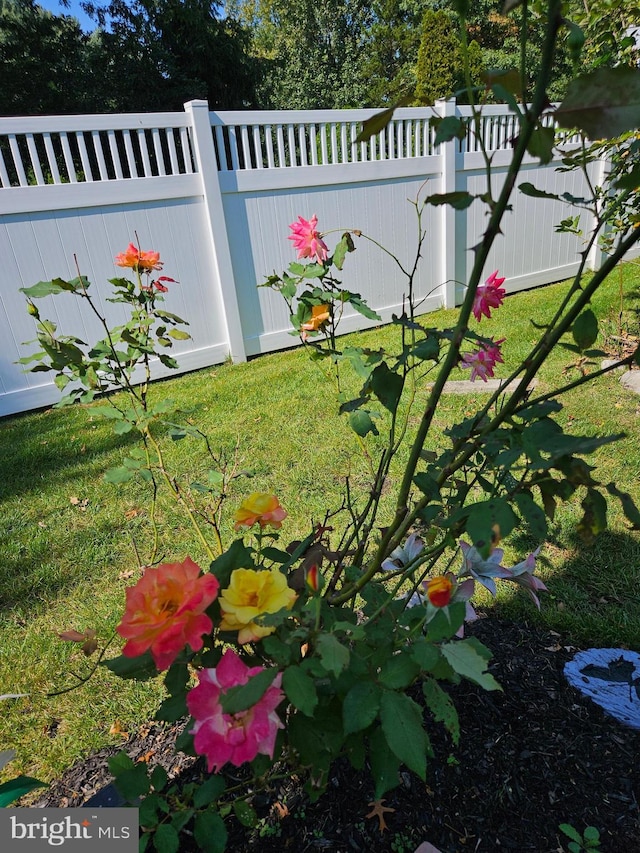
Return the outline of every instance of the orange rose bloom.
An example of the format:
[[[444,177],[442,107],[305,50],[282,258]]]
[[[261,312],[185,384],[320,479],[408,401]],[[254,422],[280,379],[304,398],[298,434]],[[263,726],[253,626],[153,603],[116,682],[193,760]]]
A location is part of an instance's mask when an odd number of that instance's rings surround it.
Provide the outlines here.
[[[312,306],[312,314],[310,320],[309,320],[301,325],[301,336],[303,340],[306,340],[309,332],[317,331],[329,321],[330,317],[329,306],[326,304]]]
[[[287,516],[286,511],[281,507],[276,496],[266,493],[253,493],[243,501],[235,516],[234,530],[249,528],[258,523],[263,529],[267,524],[279,530],[283,519]]]
[[[161,270],[163,265],[158,252],[149,251],[145,252],[140,251],[134,244],[130,243],[126,251],[117,255],[115,259],[116,265],[127,268],[131,268],[135,270],[142,271]]]
[[[136,585],[126,590],[126,607],[122,620],[116,630],[127,642],[123,649],[123,656],[136,657],[150,649],[158,670],[166,670],[187,644],[194,651],[199,651],[203,645],[203,636],[212,630],[213,623],[204,611],[216,599],[220,583],[213,574],[202,575],[200,567],[187,556],[182,563],[160,565],[156,568],[148,568]]]
[[[443,607],[449,604],[451,600],[454,588],[452,581],[447,576],[438,576],[429,580],[426,584],[426,592],[429,600],[435,607]]]

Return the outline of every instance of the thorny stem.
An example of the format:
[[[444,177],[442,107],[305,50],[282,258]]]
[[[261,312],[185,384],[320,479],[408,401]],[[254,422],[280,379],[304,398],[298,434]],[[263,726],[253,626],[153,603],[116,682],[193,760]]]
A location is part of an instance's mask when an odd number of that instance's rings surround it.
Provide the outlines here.
[[[429,502],[428,498],[421,500],[413,511],[409,511],[408,502],[414,475],[446,381],[459,360],[459,352],[466,333],[476,291],[480,281],[489,252],[500,230],[500,225],[507,208],[521,165],[537,123],[547,104],[546,90],[550,78],[557,33],[561,20],[560,12],[561,6],[560,0],[549,0],[549,20],[542,51],[541,71],[536,82],[531,107],[523,121],[520,134],[515,144],[513,157],[509,167],[501,193],[491,208],[488,225],[481,241],[474,249],[475,257],[465,298],[460,310],[458,321],[453,331],[452,340],[427,402],[408,460],[398,494],[394,520],[382,538],[373,556],[357,582],[332,599],[333,604],[339,604],[354,595],[367,584],[378,570],[383,560],[397,545],[416,518],[419,511]],[[441,474],[447,478],[452,474],[450,466]],[[522,394],[526,391],[528,381],[523,387]]]

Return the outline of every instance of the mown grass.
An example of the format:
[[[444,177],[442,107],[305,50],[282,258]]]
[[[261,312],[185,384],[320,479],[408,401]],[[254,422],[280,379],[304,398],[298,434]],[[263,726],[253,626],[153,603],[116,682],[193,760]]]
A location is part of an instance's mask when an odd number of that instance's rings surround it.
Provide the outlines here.
[[[122,739],[122,734],[151,716],[160,690],[157,683],[132,684],[115,679],[101,667],[83,687],[54,697],[46,695],[74,683],[69,670],[83,676],[89,665],[75,647],[56,639],[59,630],[95,628],[102,639],[109,638],[122,613],[124,590],[137,566],[136,550],[144,563],[151,535],[148,490],[136,481],[117,488],[104,482],[104,472],[122,461],[133,439],[112,434],[109,424],[93,415],[93,405],[34,413],[0,421],[0,488],[3,559],[0,568],[0,693],[29,694],[2,704],[0,747],[17,749],[18,757],[5,771],[5,777],[24,772],[48,780],[91,750]],[[356,496],[367,487],[367,462],[355,437],[337,411],[332,385],[301,348],[236,365],[228,364],[155,384],[152,394],[159,399],[171,397],[210,438],[212,446],[252,477],[235,479],[223,515],[223,535],[231,540],[233,509],[243,493],[256,490],[275,491],[290,514],[282,531],[288,540],[304,535],[330,509],[340,506],[346,475]],[[496,603],[485,598],[482,605],[501,616],[544,623],[575,644],[640,646],[640,542],[613,501],[609,513],[610,529],[586,548],[573,532],[581,513],[580,496],[558,509],[540,558],[540,573],[550,589],[539,614],[526,597],[503,585]],[[560,421],[575,433],[625,433],[627,437],[594,453],[588,462],[597,465],[596,477],[640,498],[639,397],[621,387],[616,376],[610,375],[566,394]],[[490,322],[483,321],[482,333],[506,338],[501,376],[525,353],[537,334],[530,320],[541,323],[551,314],[568,285],[564,283],[511,296]],[[187,554],[206,565],[206,556],[174,503],[163,495],[157,508],[161,530],[160,555],[169,562]],[[189,438],[179,442],[162,441],[172,469],[184,471],[184,483],[203,478],[207,468],[198,442]],[[445,395],[430,438],[431,446],[445,446],[444,427],[474,411],[477,396]],[[609,336],[619,333],[619,273],[614,274],[593,301]],[[627,263],[621,270],[626,312],[623,319],[637,332],[635,314],[640,284],[640,268]],[[556,383],[576,356],[558,347],[540,373],[540,391]],[[390,326],[351,336],[354,344],[393,348],[398,332]],[[538,544],[520,530],[506,542],[509,557],[519,558]],[[442,310],[428,317],[429,325],[447,326],[455,313]],[[404,459],[398,453],[386,498],[389,503]]]

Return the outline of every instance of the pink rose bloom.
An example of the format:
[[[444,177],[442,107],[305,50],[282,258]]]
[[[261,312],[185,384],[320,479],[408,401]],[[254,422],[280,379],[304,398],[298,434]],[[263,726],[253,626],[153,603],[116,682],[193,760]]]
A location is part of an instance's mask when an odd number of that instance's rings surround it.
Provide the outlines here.
[[[488,318],[491,316],[490,309],[500,307],[506,294],[506,290],[501,287],[506,278],[497,276],[498,271],[496,270],[487,278],[484,285],[479,285],[476,291],[472,310],[476,320],[480,321],[483,314]]]
[[[294,246],[298,253],[298,258],[315,258],[319,263],[323,263],[328,257],[328,248],[321,238],[320,234],[317,230],[316,226],[318,221],[316,215],[312,215],[310,222],[299,216],[298,221],[289,225],[290,230],[294,233],[287,238],[294,242]]]
[[[460,366],[462,369],[471,368],[471,373],[470,380],[474,382],[476,378],[481,378],[485,383],[488,376],[493,378],[494,372],[494,368],[497,363],[503,363],[503,359],[501,355],[500,346],[505,340],[504,338],[489,344],[483,344],[476,352],[463,354],[461,358],[462,362]]]
[[[126,607],[122,620],[116,629],[119,634],[127,640],[122,652],[124,656],[137,657],[150,649],[158,670],[166,670],[187,644],[194,651],[199,651],[203,645],[203,636],[212,630],[213,623],[205,611],[217,596],[219,587],[218,579],[211,574],[202,575],[198,565],[187,556],[182,563],[160,565],[156,568],[148,568],[136,585],[126,590]]]
[[[272,684],[257,703],[247,710],[232,714],[224,713],[219,697],[234,686],[246,684],[250,677],[262,671],[263,667],[247,667],[233,650],[228,648],[215,669],[205,669],[198,672],[199,684],[190,690],[186,697],[189,712],[195,721],[190,733],[194,735],[194,748],[197,753],[207,758],[209,772],[217,772],[228,762],[238,766],[255,758],[258,753],[273,757],[277,730],[284,727],[275,710],[284,698],[284,694],[280,687],[282,674],[278,673]]]

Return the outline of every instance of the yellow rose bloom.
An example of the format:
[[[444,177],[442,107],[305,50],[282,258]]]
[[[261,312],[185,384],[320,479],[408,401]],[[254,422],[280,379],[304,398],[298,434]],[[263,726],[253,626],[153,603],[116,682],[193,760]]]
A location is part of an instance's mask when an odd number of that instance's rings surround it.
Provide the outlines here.
[[[256,641],[274,632],[276,627],[256,624],[255,619],[266,613],[274,613],[284,608],[290,609],[297,597],[296,593],[288,587],[286,576],[277,569],[267,570],[237,569],[232,572],[229,586],[218,596],[223,619],[220,624],[220,631],[239,631],[238,642],[244,644]]]

